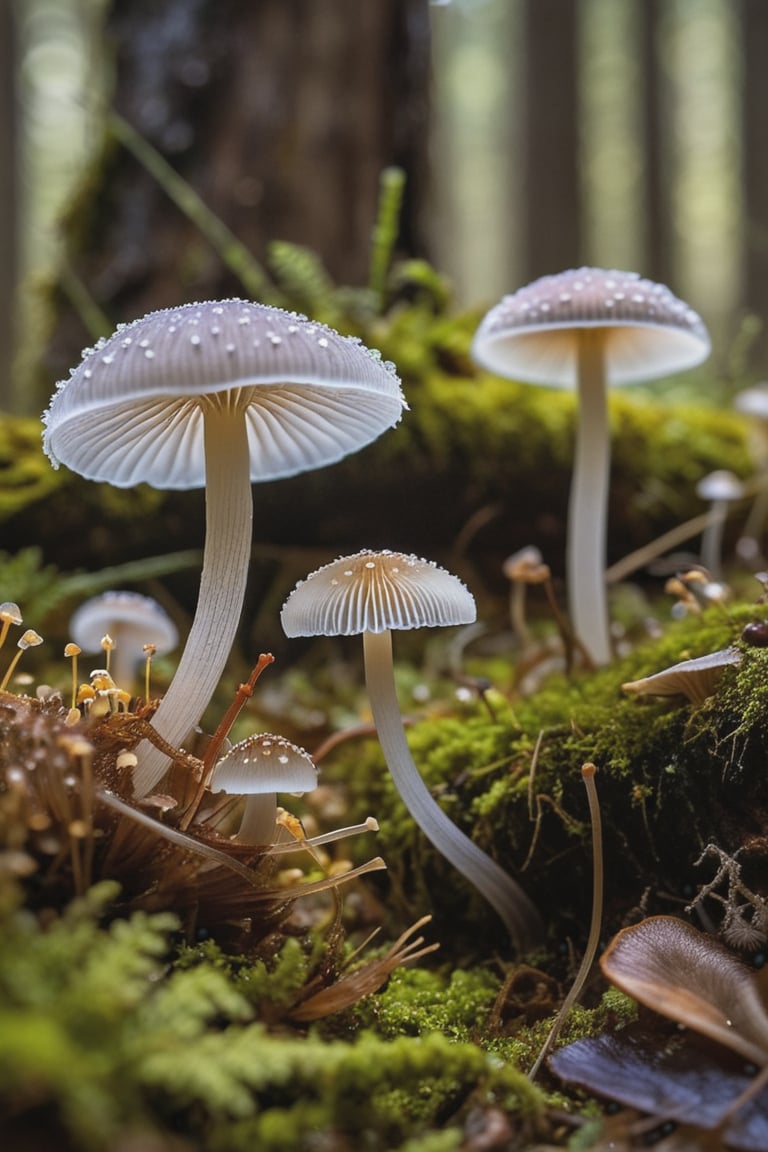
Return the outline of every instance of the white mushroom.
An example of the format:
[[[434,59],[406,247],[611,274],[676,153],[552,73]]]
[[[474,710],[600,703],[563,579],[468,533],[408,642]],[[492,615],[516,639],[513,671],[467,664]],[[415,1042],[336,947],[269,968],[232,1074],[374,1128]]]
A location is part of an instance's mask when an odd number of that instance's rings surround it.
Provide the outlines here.
[[[710,521],[702,536],[701,549],[701,563],[715,581],[722,575],[722,540],[729,504],[744,497],[744,486],[733,472],[723,469],[718,469],[703,477],[696,485],[696,493],[701,499],[710,502]]]
[[[216,763],[211,779],[210,788],[212,792],[223,791],[245,797],[245,806],[237,836],[238,842],[257,845],[272,844],[275,838],[277,811],[277,793],[303,794],[314,789],[317,783],[317,770],[310,756],[302,749],[280,736],[262,732],[249,737],[235,745]]]
[[[541,934],[538,913],[518,884],[451,821],[429,792],[413,760],[403,728],[394,682],[391,630],[467,624],[475,620],[476,610],[472,595],[457,578],[435,564],[411,555],[366,550],[319,568],[296,587],[282,608],[281,620],[286,636],[349,635],[362,633],[366,684],[381,746],[395,784],[410,813],[434,846],[476,887],[501,916],[517,949],[524,950]]]
[[[605,664],[612,658],[605,581],[606,526],[610,457],[610,443],[607,406],[607,387],[665,376],[696,365],[708,356],[711,342],[700,316],[664,287],[629,272],[584,268],[541,278],[504,299],[485,316],[473,340],[473,356],[479,364],[500,375],[530,383],[578,390],[579,412],[569,513],[566,556],[569,606],[575,630],[596,663]]]
[[[108,634],[114,645],[111,653],[110,672],[117,686],[128,690],[133,681],[137,664],[144,656],[144,646],[151,644],[158,654],[162,655],[173,650],[178,642],[178,633],[174,623],[159,603],[152,598],[132,591],[109,591],[86,601],[77,608],[70,620],[69,631],[76,645],[85,653],[98,653],[103,649],[103,637]]]
[[[250,557],[252,510],[250,482],[276,479],[329,464],[367,444],[398,421],[405,405],[395,369],[355,339],[277,308],[236,300],[186,305],[154,313],[125,326],[84,354],[83,360],[56,392],[45,416],[44,447],[55,466],[61,462],[86,477],[127,488],[143,481],[160,488],[206,487],[206,541],[197,610],[177,672],[152,722],[169,745],[181,746],[209,703],[229,654],[240,617]],[[139,748],[139,764],[133,779],[137,797],[146,795],[164,775],[169,759],[146,740]]]
[[[632,695],[683,696],[693,704],[701,704],[716,691],[720,676],[725,668],[740,664],[741,652],[733,646],[699,657],[683,661],[661,671],[638,680],[622,684],[622,690]]]

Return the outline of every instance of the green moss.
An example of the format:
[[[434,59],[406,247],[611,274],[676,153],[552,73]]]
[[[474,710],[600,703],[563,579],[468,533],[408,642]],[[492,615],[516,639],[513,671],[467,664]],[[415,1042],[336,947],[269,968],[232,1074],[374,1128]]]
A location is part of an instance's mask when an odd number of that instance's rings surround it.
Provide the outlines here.
[[[674,897],[696,882],[693,864],[707,840],[716,839],[731,852],[756,833],[768,805],[768,792],[761,764],[768,740],[768,652],[743,646],[742,665],[725,670],[718,693],[697,708],[677,700],[630,698],[620,691],[623,682],[663,669],[685,658],[717,650],[738,640],[743,625],[760,612],[750,604],[671,622],[661,640],[646,641],[616,665],[592,674],[551,677],[531,698],[515,699],[492,720],[480,704],[463,717],[426,718],[407,729],[413,756],[430,788],[452,819],[515,875],[538,902],[555,941],[564,935],[584,936],[589,916],[591,858],[586,797],[579,772],[583,762],[594,761],[603,811],[607,881],[607,932],[622,921],[648,888],[658,911],[675,911]],[[433,908],[438,915],[436,933],[452,950],[471,952],[479,919],[492,932],[493,917],[426,843],[406,813],[388,777],[378,745],[373,743],[338,750],[336,765],[325,770],[346,783],[357,816],[373,812],[380,821],[379,846],[389,865],[392,898],[408,910]],[[467,924],[466,934],[447,929],[451,923]],[[532,780],[534,747],[543,734]]]
[[[0,522],[21,513],[32,504],[42,500],[63,484],[63,475],[55,472],[42,451],[39,420],[31,418],[14,418],[0,413]]]

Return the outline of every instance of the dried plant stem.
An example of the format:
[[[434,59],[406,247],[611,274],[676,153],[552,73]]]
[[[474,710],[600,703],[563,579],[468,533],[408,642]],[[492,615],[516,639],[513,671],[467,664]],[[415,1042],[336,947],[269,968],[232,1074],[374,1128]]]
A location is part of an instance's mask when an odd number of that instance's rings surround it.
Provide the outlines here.
[[[529,1073],[529,1080],[534,1080],[544,1060],[557,1039],[570,1012],[580,995],[594,961],[598,946],[602,920],[603,880],[602,825],[600,807],[594,780],[596,769],[593,763],[585,763],[580,771],[587,791],[592,831],[593,863],[593,890],[591,923],[587,943],[578,972],[539,1054]]]

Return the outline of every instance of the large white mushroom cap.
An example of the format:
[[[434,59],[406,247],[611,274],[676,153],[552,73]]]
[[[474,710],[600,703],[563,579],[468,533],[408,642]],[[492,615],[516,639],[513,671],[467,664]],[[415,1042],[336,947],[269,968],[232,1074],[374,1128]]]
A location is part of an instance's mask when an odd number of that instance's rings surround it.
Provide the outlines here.
[[[668,375],[692,367],[706,359],[711,348],[709,336],[700,316],[665,286],[640,277],[637,273],[593,268],[582,268],[540,278],[505,298],[486,314],[476,333],[471,351],[478,364],[500,375],[520,381],[573,389],[577,381],[577,342],[575,333],[584,328],[605,329],[604,359],[606,379],[610,385],[621,385]]]
[[[271,480],[329,464],[366,445],[398,421],[406,405],[394,367],[353,337],[344,337],[328,327],[274,307],[238,300],[197,303],[151,313],[125,326],[84,353],[82,361],[58,387],[45,417],[44,448],[54,465],[63,464],[87,478],[127,488],[143,481],[158,488],[178,489],[204,486],[203,413],[206,404],[216,401],[245,411],[251,460],[251,480]]]

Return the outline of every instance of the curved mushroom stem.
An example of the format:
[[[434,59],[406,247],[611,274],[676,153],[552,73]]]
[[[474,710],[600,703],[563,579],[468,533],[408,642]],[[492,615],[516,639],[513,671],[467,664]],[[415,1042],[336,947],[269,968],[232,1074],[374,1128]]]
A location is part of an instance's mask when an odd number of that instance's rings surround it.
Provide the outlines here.
[[[576,634],[597,665],[605,665],[611,661],[611,650],[605,574],[606,526],[610,460],[610,436],[604,368],[603,333],[601,329],[585,329],[579,333],[578,376],[579,408],[574,467],[569,506],[566,557],[569,610]]]
[[[416,822],[437,850],[475,886],[502,918],[517,951],[524,951],[542,937],[542,925],[537,910],[518,884],[451,821],[429,792],[414,762],[406,739],[395,689],[391,636],[388,630],[381,633],[363,632],[365,672],[370,702],[384,756],[399,794]]]
[[[204,413],[206,473],[206,538],[197,607],[188,638],[174,677],[152,721],[153,728],[172,746],[181,747],[199,721],[216,688],[228,658],[239,623],[250,561],[252,529],[252,500],[250,482],[250,463],[245,416],[235,409],[211,404]],[[170,762],[163,752],[144,740],[137,750],[139,762],[134,772],[134,789],[136,797],[146,796],[163,776]]]

